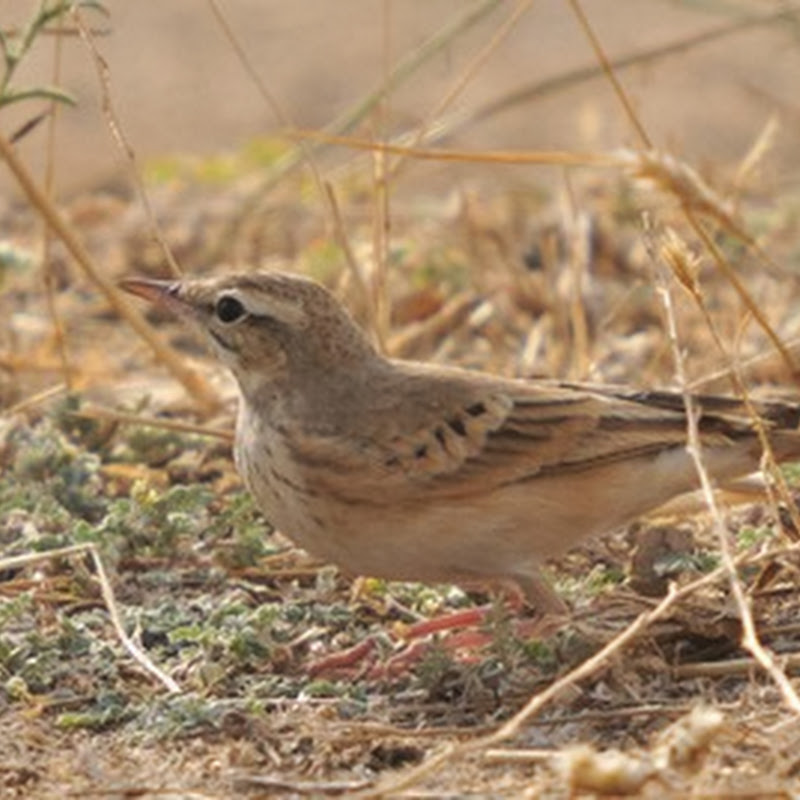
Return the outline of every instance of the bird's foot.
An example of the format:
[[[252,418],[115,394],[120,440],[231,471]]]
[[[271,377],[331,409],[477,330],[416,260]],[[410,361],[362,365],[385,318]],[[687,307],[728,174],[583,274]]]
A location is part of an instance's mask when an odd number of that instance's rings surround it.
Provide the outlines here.
[[[396,653],[382,660],[377,638],[372,636],[346,650],[325,656],[311,663],[307,668],[310,675],[317,677],[382,679],[396,677],[408,672],[435,648],[443,650],[462,663],[473,663],[479,660],[481,651],[496,642],[497,632],[490,629],[498,612],[497,605],[491,604],[437,617],[410,625],[398,640]],[[514,619],[511,624],[511,635],[520,640],[549,637],[562,628],[569,618],[562,614],[547,614],[527,619]],[[519,608],[511,608],[515,613]]]

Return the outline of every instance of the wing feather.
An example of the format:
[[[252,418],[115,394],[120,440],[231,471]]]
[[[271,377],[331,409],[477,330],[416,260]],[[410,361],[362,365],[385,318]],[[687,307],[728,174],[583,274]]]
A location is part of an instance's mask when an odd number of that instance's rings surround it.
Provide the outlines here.
[[[361,430],[360,434],[289,437],[296,457],[329,466],[317,476],[325,489],[341,496],[375,492],[401,491],[411,503],[420,491],[442,496],[464,496],[519,482],[601,467],[616,462],[650,458],[686,444],[686,420],[681,393],[645,393],[583,385],[502,380],[477,381],[457,371],[443,375],[443,388],[437,395],[434,373],[425,373],[421,392],[405,386],[398,393],[406,404],[379,429]],[[706,446],[728,447],[746,437],[755,440],[753,427],[738,400],[723,398],[699,398],[698,404],[709,412],[701,416],[700,429]],[[783,426],[786,407],[778,404],[768,409],[778,428]],[[408,431],[412,419],[417,427]]]

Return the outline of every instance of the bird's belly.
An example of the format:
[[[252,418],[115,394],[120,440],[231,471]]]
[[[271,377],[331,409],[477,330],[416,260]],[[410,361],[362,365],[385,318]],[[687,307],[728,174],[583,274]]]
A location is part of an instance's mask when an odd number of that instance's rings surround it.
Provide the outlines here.
[[[506,578],[530,572],[531,566],[567,551],[589,537],[611,531],[677,495],[693,488],[694,478],[686,453],[678,450],[643,474],[639,465],[613,466],[598,470],[597,479],[577,495],[571,483],[545,478],[459,498],[429,497],[408,494],[399,502],[392,501],[390,492],[369,498],[367,503],[338,504],[332,497],[313,497],[309,505],[319,526],[298,520],[283,527],[284,532],[308,550],[354,573],[401,580],[457,582],[466,578]],[[720,472],[727,471],[727,464],[720,463]]]
[[[236,456],[239,471],[269,521],[307,551],[352,573],[391,579],[456,582],[468,577],[504,578],[524,574],[544,559],[567,550],[588,537],[611,530],[694,486],[694,473],[686,452],[680,449],[643,463],[616,463],[598,468],[578,493],[573,481],[542,477],[502,487],[478,489],[471,495],[447,496],[412,484],[374,486],[372,492],[353,484],[345,469],[327,484],[292,458],[288,446],[277,435],[238,439]],[[743,471],[735,450],[724,455],[711,453],[712,472],[721,477]]]

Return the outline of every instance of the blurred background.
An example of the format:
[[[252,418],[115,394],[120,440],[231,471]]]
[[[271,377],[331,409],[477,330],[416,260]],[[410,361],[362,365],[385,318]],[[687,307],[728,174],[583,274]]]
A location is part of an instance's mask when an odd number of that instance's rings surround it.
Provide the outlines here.
[[[517,9],[522,16],[470,78],[450,109],[479,117],[454,128],[442,143],[452,147],[495,149],[605,149],[638,143],[566,0],[524,3],[451,0],[339,0],[333,3],[322,0],[219,0],[217,5],[264,84],[297,127],[321,128],[376,89],[394,65],[415,53],[429,38],[474,12],[477,20],[441,47],[393,92],[379,120],[374,115],[360,128],[362,135],[404,131],[427,117],[446,93],[467,75],[469,66]],[[730,164],[742,158],[773,113],[783,122],[769,163],[783,176],[796,165],[799,150],[797,89],[800,71],[797,22],[773,16],[794,4],[769,0],[593,0],[582,5],[611,60],[646,55],[618,73],[656,146],[669,148],[697,166]],[[253,138],[274,133],[282,127],[242,67],[209,1],[175,0],[160,3],[106,0],[112,17],[105,23],[97,14],[85,14],[95,29],[108,29],[95,43],[108,64],[113,103],[125,133],[139,160],[175,153],[203,155],[239,147]],[[67,194],[114,179],[122,161],[103,118],[101,85],[90,54],[77,36],[64,39],[60,84],[76,97],[78,106],[61,110],[56,155],[58,187]],[[53,49],[40,45],[15,78],[18,85],[53,81]],[[0,17],[6,27],[24,23],[39,0],[0,0]],[[45,140],[42,128],[19,144],[27,163],[41,167]],[[6,135],[32,114],[31,104],[21,103],[3,116]],[[443,172],[442,166],[427,164],[422,173],[427,180]],[[574,71],[588,68],[582,80],[569,80]],[[2,186],[12,186],[4,173]],[[660,48],[676,47],[658,56]]]

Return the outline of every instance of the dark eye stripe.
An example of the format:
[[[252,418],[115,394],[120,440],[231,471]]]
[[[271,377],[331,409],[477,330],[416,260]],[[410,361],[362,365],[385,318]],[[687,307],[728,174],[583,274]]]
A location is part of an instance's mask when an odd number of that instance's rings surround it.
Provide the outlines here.
[[[216,332],[209,328],[208,332],[212,337],[222,348],[232,352],[236,349]]]

